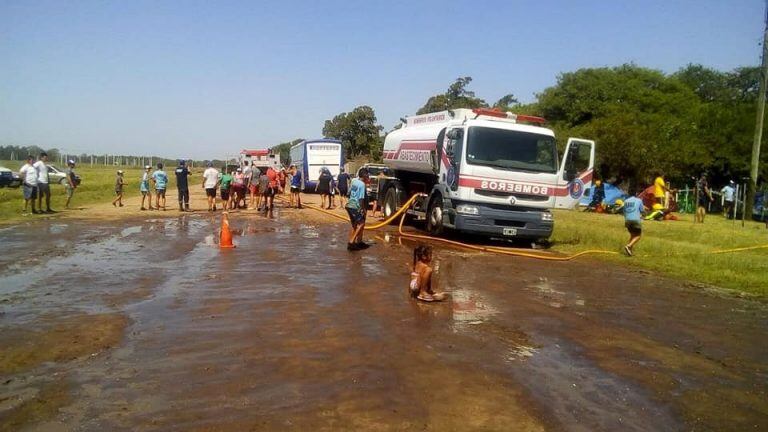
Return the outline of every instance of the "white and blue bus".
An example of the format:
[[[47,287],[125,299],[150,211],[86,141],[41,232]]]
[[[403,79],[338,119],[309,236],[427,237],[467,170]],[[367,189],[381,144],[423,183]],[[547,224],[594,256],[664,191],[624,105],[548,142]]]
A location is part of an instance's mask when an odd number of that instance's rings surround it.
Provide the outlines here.
[[[291,164],[296,166],[302,174],[303,185],[305,189],[312,190],[316,187],[320,171],[320,169],[324,167],[328,169],[335,179],[338,176],[343,165],[344,161],[341,141],[333,139],[317,139],[315,140],[306,140],[291,147],[290,152]]]

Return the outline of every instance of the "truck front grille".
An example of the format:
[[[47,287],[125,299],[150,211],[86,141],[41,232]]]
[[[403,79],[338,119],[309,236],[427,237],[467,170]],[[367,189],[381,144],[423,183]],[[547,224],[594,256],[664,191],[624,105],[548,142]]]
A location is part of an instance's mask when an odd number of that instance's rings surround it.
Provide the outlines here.
[[[519,221],[501,220],[495,219],[493,224],[497,226],[510,227],[523,228],[527,224],[523,221]]]
[[[513,193],[498,191],[493,191],[481,189],[474,189],[475,193],[482,196],[498,198],[508,198],[512,196],[519,200],[531,201],[540,202],[549,200],[549,196],[543,195],[537,195],[517,193]]]

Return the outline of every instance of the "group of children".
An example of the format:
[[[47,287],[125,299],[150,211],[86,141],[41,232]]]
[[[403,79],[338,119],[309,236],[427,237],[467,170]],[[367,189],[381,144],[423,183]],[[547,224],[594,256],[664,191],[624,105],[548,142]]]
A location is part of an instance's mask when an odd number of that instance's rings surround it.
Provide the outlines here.
[[[163,163],[157,163],[157,168],[153,173],[151,165],[146,165],[140,183],[140,190],[142,197],[140,210],[166,210],[166,191],[168,183],[168,174],[163,170],[164,166]],[[112,202],[113,206],[123,207],[124,205],[122,201],[124,192],[124,188],[125,182],[123,170],[118,170],[115,182],[115,191],[116,197]],[[152,201],[153,189],[156,199],[154,207]],[[147,207],[144,206],[146,201]],[[182,198],[182,193],[179,197]]]
[[[168,183],[168,174],[163,170],[164,166],[163,163],[158,163],[157,168],[153,173],[151,165],[146,165],[140,183],[140,190],[142,197],[140,210],[166,210],[166,191]],[[116,195],[111,204],[116,207],[123,207],[124,186],[125,186],[124,170],[117,170],[114,189]],[[152,201],[153,189],[156,200],[154,207]],[[179,192],[180,203],[184,196],[183,191]],[[188,193],[186,196],[187,209],[188,211]],[[182,168],[185,165],[181,163]],[[147,205],[145,208],[145,201]]]

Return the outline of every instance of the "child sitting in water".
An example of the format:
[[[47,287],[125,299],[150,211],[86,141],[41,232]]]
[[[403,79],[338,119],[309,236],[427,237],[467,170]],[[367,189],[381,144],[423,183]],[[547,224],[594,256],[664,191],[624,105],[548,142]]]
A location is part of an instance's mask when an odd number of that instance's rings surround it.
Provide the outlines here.
[[[445,293],[435,293],[432,288],[432,274],[433,270],[430,266],[432,259],[432,248],[429,246],[422,245],[414,248],[414,260],[409,289],[411,296],[419,300],[428,302],[441,301],[445,299]]]

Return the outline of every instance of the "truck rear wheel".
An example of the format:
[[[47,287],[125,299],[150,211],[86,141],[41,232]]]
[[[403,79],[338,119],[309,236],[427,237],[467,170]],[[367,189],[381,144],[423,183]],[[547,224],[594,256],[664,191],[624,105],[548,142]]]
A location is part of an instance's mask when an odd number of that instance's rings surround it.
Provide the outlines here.
[[[398,205],[397,200],[397,193],[394,187],[387,190],[383,204],[383,213],[385,218],[390,218],[397,210]]]
[[[440,195],[436,195],[431,200],[428,208],[427,217],[427,222],[426,226],[429,233],[433,235],[439,235],[444,232],[443,219],[443,213],[442,198]]]

